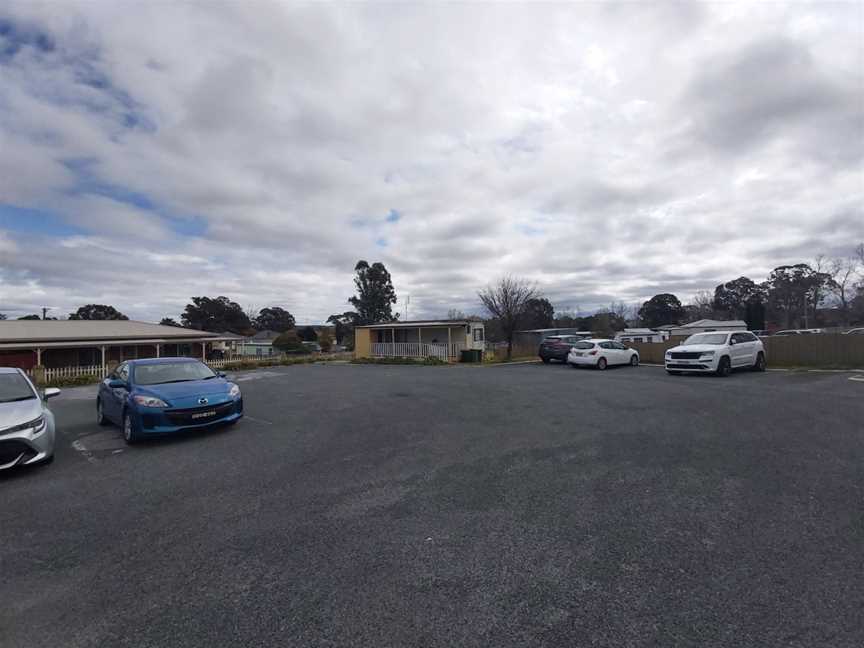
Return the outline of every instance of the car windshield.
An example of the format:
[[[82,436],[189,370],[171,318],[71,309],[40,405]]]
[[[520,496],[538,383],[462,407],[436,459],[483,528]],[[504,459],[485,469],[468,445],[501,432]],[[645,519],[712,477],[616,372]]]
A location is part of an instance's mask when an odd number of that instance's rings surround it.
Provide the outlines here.
[[[691,336],[685,340],[685,345],[697,345],[701,344],[708,345],[721,345],[726,344],[727,334],[723,333],[716,333],[712,334],[706,333],[701,334],[696,334]]]
[[[0,375],[0,403],[19,401],[33,399],[37,397],[27,380],[21,375],[17,373],[5,373]]]
[[[205,364],[198,362],[176,362],[172,363],[160,363],[136,365],[134,369],[134,383],[141,385],[149,385],[166,383],[191,381],[207,379],[216,377],[215,373]]]

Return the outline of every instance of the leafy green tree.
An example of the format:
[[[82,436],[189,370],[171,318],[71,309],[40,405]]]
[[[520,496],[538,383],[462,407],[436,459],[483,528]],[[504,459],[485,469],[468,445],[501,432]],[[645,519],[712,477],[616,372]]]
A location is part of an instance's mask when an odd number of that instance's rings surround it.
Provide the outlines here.
[[[0,314],[0,321],[8,319],[7,318],[7,316],[5,314],[1,313]]]
[[[252,329],[250,320],[240,305],[224,296],[214,298],[206,297],[193,297],[191,303],[187,305],[181,317],[183,327],[213,332],[223,332],[227,331],[239,334],[248,334]]]
[[[667,293],[654,295],[650,300],[643,303],[639,311],[639,318],[649,327],[654,327],[666,324],[675,324],[679,323],[686,313],[680,301],[675,295]]]
[[[35,314],[31,314],[17,318],[17,320],[21,321],[22,320],[40,320],[41,318],[39,315]]]
[[[353,330],[357,317],[357,313],[349,311],[341,314],[334,314],[328,317],[327,322],[334,325],[334,336],[337,344],[341,345],[346,338],[353,336]]]
[[[300,338],[295,330],[291,329],[282,333],[273,340],[273,346],[279,350],[286,353],[292,353],[304,350],[304,347]]]
[[[117,310],[113,306],[98,304],[89,304],[80,307],[74,312],[69,314],[69,320],[128,320],[129,318]]]
[[[183,326],[172,318],[166,317],[160,320],[159,324],[164,326],[181,327]]]
[[[745,275],[731,281],[719,285],[715,287],[713,305],[716,310],[726,312],[731,317],[743,319],[748,303],[764,302],[766,296],[764,288]]]
[[[543,297],[529,299],[525,306],[525,321],[523,325],[525,329],[533,329],[552,328],[554,325],[554,309],[549,300]]]
[[[397,299],[390,274],[382,263],[376,262],[370,266],[365,260],[359,260],[355,267],[356,276],[354,280],[357,295],[349,299],[357,314],[355,325],[361,325],[393,321],[392,305],[396,303]]]
[[[260,310],[253,323],[256,330],[270,330],[278,332],[283,332],[294,328],[295,324],[295,318],[291,313],[278,306],[264,308]]]
[[[307,326],[300,330],[298,334],[301,340],[307,342],[315,342],[318,336],[317,335],[314,328],[310,326]]]
[[[779,266],[770,273],[766,282],[768,302],[777,315],[783,318],[786,327],[801,326],[806,327],[815,323],[815,313],[817,308],[833,281],[828,273],[815,270],[808,264],[800,263],[792,265]]]

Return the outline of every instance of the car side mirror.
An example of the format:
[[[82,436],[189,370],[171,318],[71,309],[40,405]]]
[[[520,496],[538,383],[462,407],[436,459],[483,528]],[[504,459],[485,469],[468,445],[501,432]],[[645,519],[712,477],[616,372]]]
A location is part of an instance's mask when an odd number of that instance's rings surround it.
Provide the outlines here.
[[[58,388],[53,387],[49,387],[44,390],[43,395],[43,399],[47,400],[56,396],[60,394],[61,390]]]
[[[118,379],[112,379],[108,381],[108,387],[112,389],[127,389],[128,387],[126,382],[122,380]]]
[[[219,378],[226,378],[227,376],[228,375],[224,372],[221,371],[216,373]]]

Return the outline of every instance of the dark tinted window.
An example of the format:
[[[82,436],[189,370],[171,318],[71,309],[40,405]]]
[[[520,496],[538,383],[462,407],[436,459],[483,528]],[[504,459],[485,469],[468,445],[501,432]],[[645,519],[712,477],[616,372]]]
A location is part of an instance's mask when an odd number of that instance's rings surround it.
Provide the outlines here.
[[[158,363],[137,365],[134,372],[136,385],[150,385],[163,383],[192,381],[212,378],[217,375],[205,364],[198,362],[186,362],[178,363]]]
[[[36,394],[31,387],[28,380],[18,373],[4,373],[0,375],[0,403],[27,400],[36,398]]]
[[[614,349],[614,343],[612,342],[602,342],[598,344],[601,346],[599,347],[606,349]]]
[[[594,344],[589,342],[577,342],[574,346],[575,349],[584,350],[586,350],[594,348]]]

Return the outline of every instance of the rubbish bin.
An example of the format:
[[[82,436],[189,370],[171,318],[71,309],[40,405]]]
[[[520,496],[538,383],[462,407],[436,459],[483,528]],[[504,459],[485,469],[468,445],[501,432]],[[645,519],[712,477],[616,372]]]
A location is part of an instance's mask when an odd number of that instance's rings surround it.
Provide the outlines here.
[[[460,361],[464,363],[473,363],[482,362],[482,353],[480,350],[470,349],[463,349],[461,352],[461,356]]]

